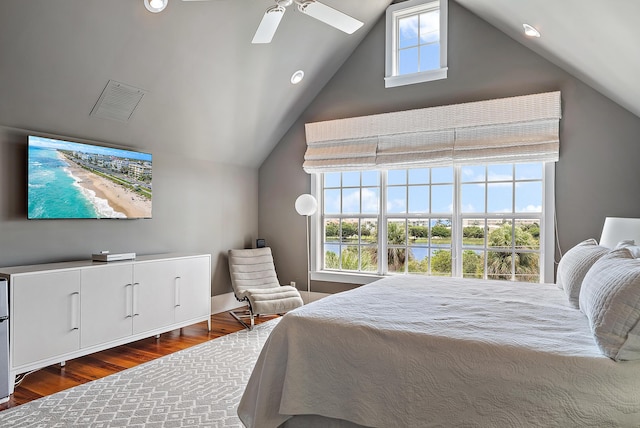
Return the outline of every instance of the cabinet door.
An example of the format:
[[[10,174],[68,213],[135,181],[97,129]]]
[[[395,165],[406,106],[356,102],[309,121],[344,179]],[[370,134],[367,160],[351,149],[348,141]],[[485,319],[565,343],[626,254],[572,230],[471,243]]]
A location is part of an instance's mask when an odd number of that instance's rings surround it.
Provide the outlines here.
[[[87,268],[82,270],[81,279],[81,347],[87,347],[108,342],[117,339],[128,336],[132,334],[133,301],[133,268],[131,264],[111,264],[103,266]]]
[[[178,260],[178,264],[175,281],[176,293],[176,322],[186,321],[192,319],[205,317],[211,315],[211,288],[210,257],[204,256]]]
[[[11,277],[11,314],[10,323],[12,331],[11,342],[13,368],[17,367],[74,351],[79,350],[80,306],[80,270],[50,272],[15,276]]]
[[[136,334],[169,325],[174,322],[174,282],[176,265],[174,261],[164,261],[137,263],[134,266],[133,302],[133,332]]]

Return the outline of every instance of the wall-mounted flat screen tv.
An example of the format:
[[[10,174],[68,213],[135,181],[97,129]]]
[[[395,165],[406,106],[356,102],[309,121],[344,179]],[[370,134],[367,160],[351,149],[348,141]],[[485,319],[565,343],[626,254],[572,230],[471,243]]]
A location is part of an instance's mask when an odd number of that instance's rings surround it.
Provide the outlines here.
[[[28,219],[52,219],[107,218],[128,219],[152,217],[152,154],[89,144],[85,144],[36,136],[28,136]]]

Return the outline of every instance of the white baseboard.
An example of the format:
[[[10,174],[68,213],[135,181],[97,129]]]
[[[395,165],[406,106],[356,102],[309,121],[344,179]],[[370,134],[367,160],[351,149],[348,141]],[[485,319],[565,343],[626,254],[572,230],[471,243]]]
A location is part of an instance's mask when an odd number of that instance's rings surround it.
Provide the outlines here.
[[[221,295],[216,295],[211,297],[211,313],[214,314],[228,311],[247,305],[237,301],[233,292],[229,292]]]

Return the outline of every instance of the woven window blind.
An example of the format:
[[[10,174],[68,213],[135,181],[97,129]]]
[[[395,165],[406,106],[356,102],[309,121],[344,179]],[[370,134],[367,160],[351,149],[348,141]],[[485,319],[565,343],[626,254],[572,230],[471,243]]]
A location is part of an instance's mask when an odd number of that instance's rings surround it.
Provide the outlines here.
[[[561,117],[560,91],[538,94],[366,116],[305,124],[307,147],[303,168],[309,173],[351,170],[382,169],[417,166],[437,166],[457,164],[514,162],[557,161],[559,156],[559,121]]]

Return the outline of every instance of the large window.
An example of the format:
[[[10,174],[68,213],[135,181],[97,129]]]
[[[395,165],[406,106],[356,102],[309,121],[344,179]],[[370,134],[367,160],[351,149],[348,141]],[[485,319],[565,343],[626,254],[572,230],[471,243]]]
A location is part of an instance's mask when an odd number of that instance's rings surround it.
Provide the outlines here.
[[[447,78],[447,0],[411,0],[388,6],[386,17],[386,66],[385,83],[386,87],[391,87]]]
[[[368,171],[328,172],[317,176],[321,211],[316,270],[324,272],[377,275],[412,273],[430,275],[539,282],[544,280],[545,226],[545,184],[553,170],[542,162],[532,163],[478,165]]]

